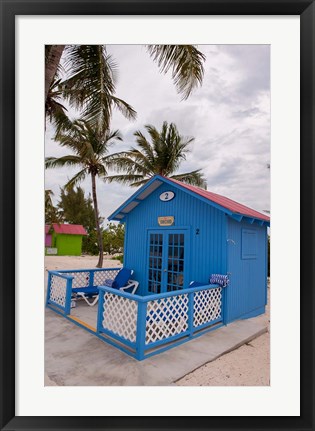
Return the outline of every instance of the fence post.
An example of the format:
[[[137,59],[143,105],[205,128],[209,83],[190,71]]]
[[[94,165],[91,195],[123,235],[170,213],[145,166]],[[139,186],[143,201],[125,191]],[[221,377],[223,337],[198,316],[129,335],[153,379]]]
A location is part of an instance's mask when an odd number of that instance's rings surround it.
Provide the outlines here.
[[[189,337],[192,337],[194,328],[193,326],[194,314],[194,292],[190,292],[188,295],[188,321]]]
[[[69,278],[67,278],[66,291],[66,297],[65,310],[65,314],[69,315],[71,312],[71,303],[72,289],[72,285],[73,277]]]
[[[138,302],[137,324],[136,337],[136,358],[139,360],[143,360],[144,358],[145,343],[146,325],[147,302]]]
[[[90,270],[89,273],[89,287],[93,287],[94,285],[94,275],[95,271],[94,270]]]
[[[99,296],[98,305],[97,324],[97,333],[98,333],[102,332],[103,326],[102,321],[103,315],[103,311],[104,301],[105,291],[99,289]]]
[[[226,292],[227,286],[223,287],[222,288],[221,301],[221,305],[222,321],[225,326],[227,323],[226,308],[227,310],[227,296]]]
[[[46,307],[49,302],[50,295],[51,285],[51,281],[52,275],[49,270],[48,273],[48,279],[47,286],[46,303]]]

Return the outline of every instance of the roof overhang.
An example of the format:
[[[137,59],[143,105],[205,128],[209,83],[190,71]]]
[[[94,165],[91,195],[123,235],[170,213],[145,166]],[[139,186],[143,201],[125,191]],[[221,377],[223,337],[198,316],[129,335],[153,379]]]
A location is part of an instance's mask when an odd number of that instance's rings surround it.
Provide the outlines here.
[[[250,224],[257,224],[260,226],[264,226],[264,225],[269,227],[270,225],[270,221],[265,220],[254,217],[250,217],[240,214],[236,213],[232,213],[231,216],[233,219],[239,222],[244,221]]]
[[[116,221],[123,222],[126,216],[144,200],[164,183],[181,190],[190,195],[222,211],[229,216],[238,221],[245,221],[251,224],[258,224],[261,226],[270,226],[270,220],[265,220],[262,218],[248,216],[234,212],[223,206],[204,197],[199,195],[194,192],[167,178],[157,175],[149,180],[145,185],[140,188],[127,200],[113,213],[108,218],[109,221]]]

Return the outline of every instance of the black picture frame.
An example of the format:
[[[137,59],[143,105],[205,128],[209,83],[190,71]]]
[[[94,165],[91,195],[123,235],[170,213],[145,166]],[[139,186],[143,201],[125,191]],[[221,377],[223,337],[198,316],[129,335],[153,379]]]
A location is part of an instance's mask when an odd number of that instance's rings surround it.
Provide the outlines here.
[[[1,121],[0,170],[0,314],[1,323],[0,358],[0,422],[1,430],[38,430],[151,429],[207,429],[211,430],[256,429],[264,430],[271,429],[314,430],[314,272],[314,149],[314,109],[315,93],[314,89],[315,63],[315,6],[313,0],[215,0],[180,1],[174,0],[139,1],[125,0],[108,1],[104,0],[84,1],[77,0],[53,1],[15,1],[1,0]],[[15,16],[20,15],[179,15],[300,15],[301,59],[300,65],[301,77],[301,200],[301,391],[301,413],[299,417],[221,417],[207,416],[207,412],[201,417],[72,417],[15,417],[15,295],[14,291],[15,269],[15,132]],[[283,148],[285,159],[285,142]]]

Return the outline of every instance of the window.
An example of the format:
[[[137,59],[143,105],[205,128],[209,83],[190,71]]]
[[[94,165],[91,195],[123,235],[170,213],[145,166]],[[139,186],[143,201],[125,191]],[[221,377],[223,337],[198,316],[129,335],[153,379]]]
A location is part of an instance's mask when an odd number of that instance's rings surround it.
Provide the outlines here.
[[[256,259],[257,257],[257,234],[256,230],[252,229],[242,229],[242,259]]]

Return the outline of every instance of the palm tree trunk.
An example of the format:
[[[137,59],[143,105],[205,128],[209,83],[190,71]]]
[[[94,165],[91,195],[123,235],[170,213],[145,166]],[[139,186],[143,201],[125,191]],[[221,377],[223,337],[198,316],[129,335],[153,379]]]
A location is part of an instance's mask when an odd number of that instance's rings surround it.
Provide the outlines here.
[[[101,268],[102,268],[103,264],[103,243],[101,231],[99,222],[98,211],[98,207],[96,189],[96,176],[92,171],[91,175],[92,181],[92,193],[94,208],[95,218],[95,222],[97,233],[98,244],[99,250],[99,259],[97,264],[96,267]]]
[[[45,68],[45,101],[46,101],[50,86],[56,73],[58,65],[59,65],[60,59],[64,49],[65,45],[52,45],[47,58]]]

